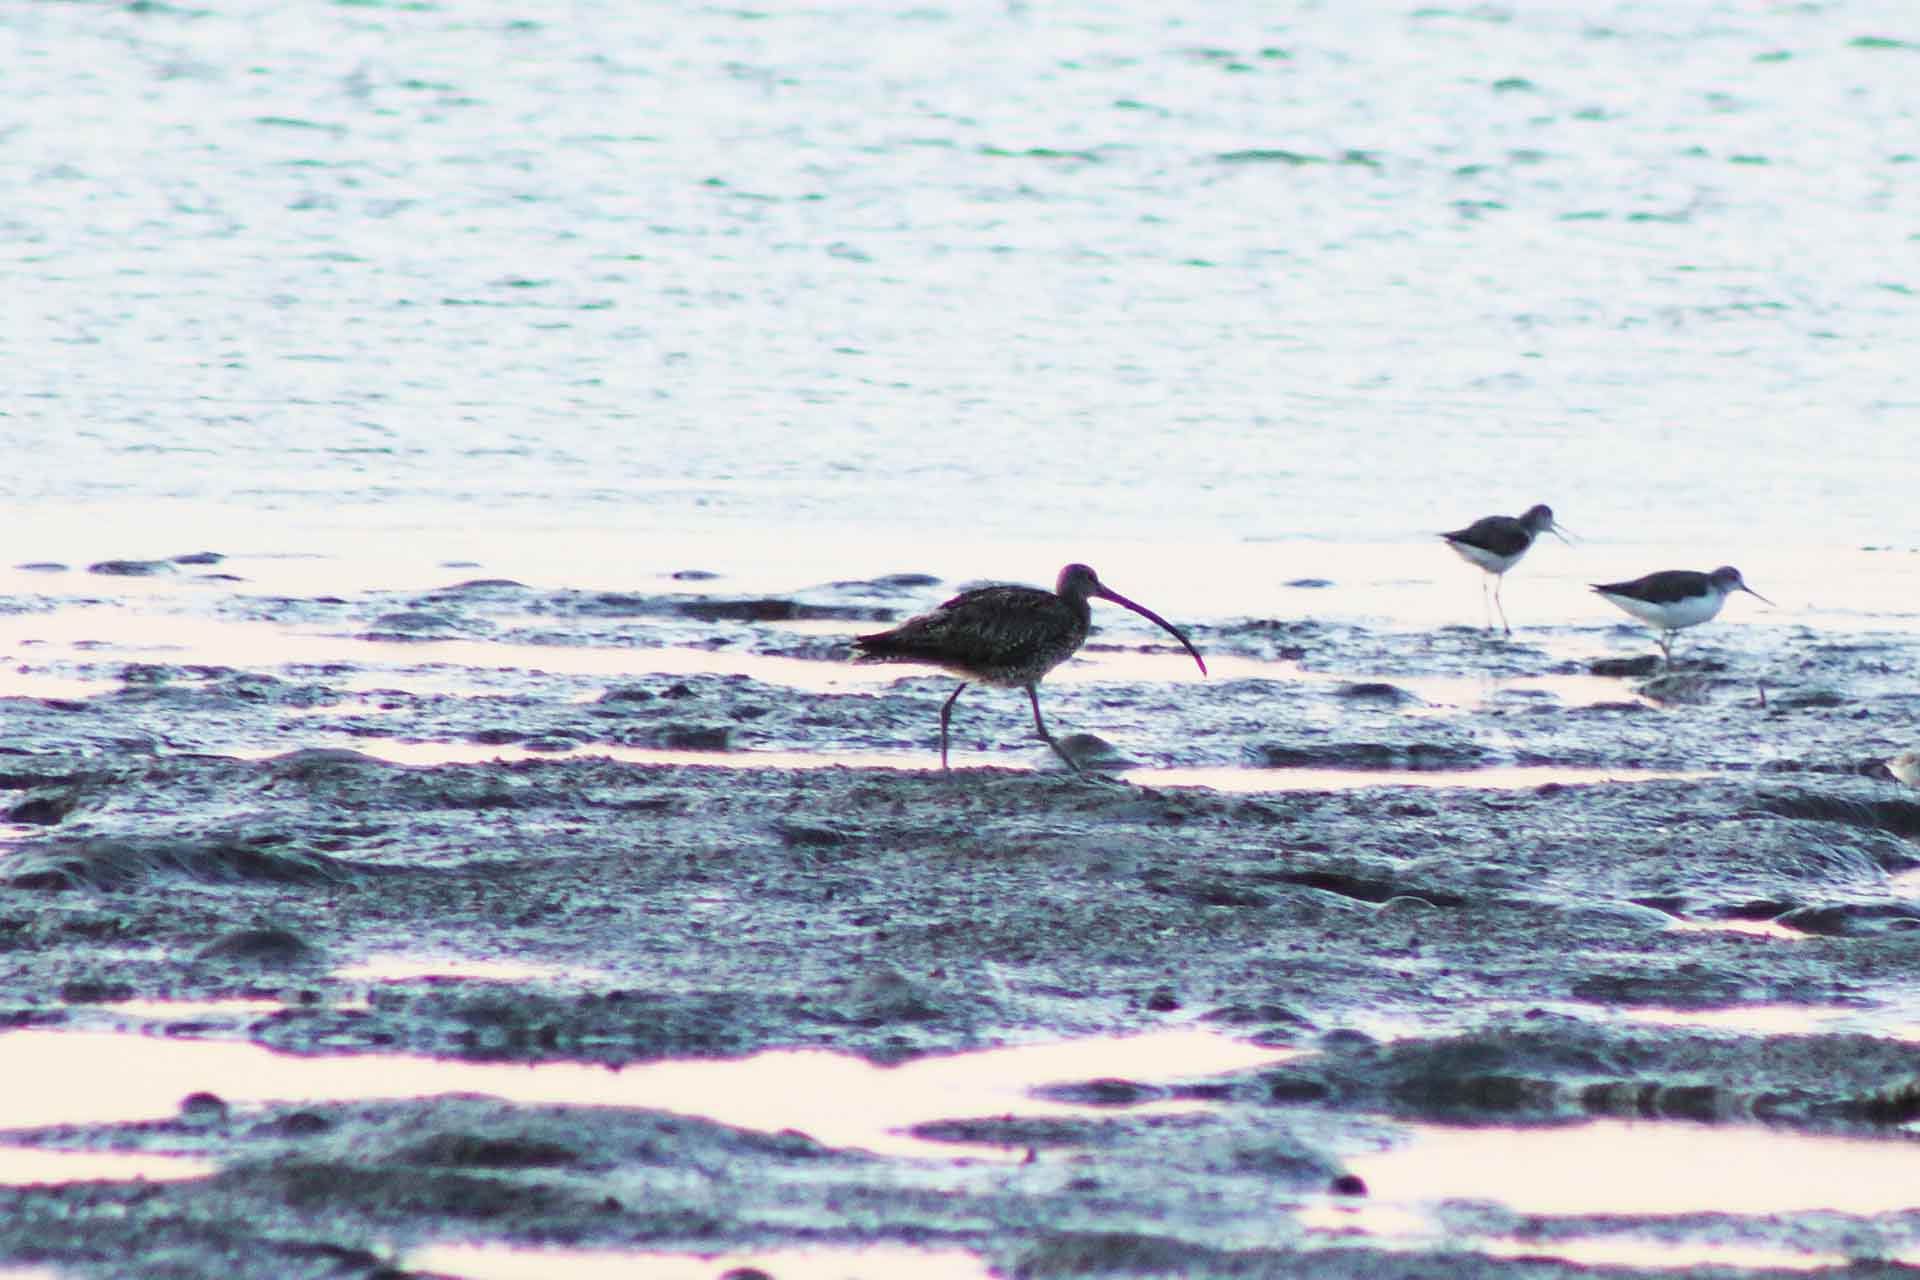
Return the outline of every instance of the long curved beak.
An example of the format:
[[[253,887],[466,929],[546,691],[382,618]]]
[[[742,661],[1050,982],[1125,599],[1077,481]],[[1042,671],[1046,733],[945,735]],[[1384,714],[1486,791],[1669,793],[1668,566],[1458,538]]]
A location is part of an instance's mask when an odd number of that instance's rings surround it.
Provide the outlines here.
[[[1204,661],[1200,653],[1182,632],[1156,613],[1101,585],[1093,591],[1093,595],[1119,605],[1149,620],[1175,637],[1194,658],[1202,675],[1207,673]]]
[[[1771,606],[1778,607],[1774,602],[1742,583],[1740,589],[1746,593],[1754,595],[1765,603]]]
[[[1574,545],[1575,535],[1556,523],[1548,526],[1548,531],[1552,533],[1570,546]]]

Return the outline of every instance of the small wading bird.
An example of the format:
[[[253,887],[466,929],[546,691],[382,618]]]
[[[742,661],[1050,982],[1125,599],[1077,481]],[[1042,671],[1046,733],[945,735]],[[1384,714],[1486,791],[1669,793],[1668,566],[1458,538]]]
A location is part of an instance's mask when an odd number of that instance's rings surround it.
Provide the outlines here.
[[[1567,542],[1567,535],[1556,523],[1548,505],[1536,504],[1519,517],[1487,516],[1462,529],[1439,534],[1451,548],[1494,579],[1492,601],[1499,610],[1505,634],[1512,634],[1499,596],[1504,575],[1524,556],[1541,532],[1551,532]],[[1483,578],[1483,606],[1488,586]],[[1491,613],[1486,624],[1491,629]]]
[[[1028,586],[998,585],[966,591],[890,630],[855,637],[856,661],[918,663],[938,667],[964,679],[943,705],[940,714],[941,768],[948,768],[948,731],[952,706],[969,682],[1005,688],[1024,688],[1028,691],[1038,736],[1078,774],[1079,766],[1046,729],[1037,700],[1037,683],[1080,648],[1091,625],[1090,597],[1110,601],[1137,613],[1173,635],[1194,658],[1204,676],[1205,661],[1184,634],[1154,612],[1105,587],[1090,566],[1070,563],[1060,571],[1054,592]]]
[[[1713,619],[1720,611],[1727,597],[1735,591],[1744,591],[1770,605],[1774,603],[1746,585],[1736,567],[1723,566],[1708,573],[1679,570],[1660,571],[1629,581],[1607,584],[1592,584],[1592,589],[1603,598],[1660,633],[1660,643],[1666,665],[1671,667],[1671,645],[1675,632]]]

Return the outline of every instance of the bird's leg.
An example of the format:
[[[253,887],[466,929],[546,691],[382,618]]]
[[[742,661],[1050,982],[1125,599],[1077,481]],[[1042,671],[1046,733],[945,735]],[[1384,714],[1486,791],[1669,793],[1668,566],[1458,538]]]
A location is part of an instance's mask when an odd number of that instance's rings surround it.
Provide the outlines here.
[[[952,706],[962,692],[968,685],[963,681],[943,705],[940,716],[940,742],[941,762],[943,770],[948,769],[948,729]]]
[[[1027,688],[1033,709],[1038,736],[1048,744],[1068,765],[1077,775],[1082,772],[1079,766],[1047,730],[1042,719],[1037,697],[1037,684],[1030,684]]]
[[[1488,604],[1488,579],[1484,574],[1482,579],[1483,595],[1483,625],[1485,630],[1491,631],[1491,610]]]
[[[1672,663],[1671,652],[1672,643],[1676,633],[1669,630],[1663,630],[1660,634],[1660,640],[1664,662],[1664,669],[1670,672]]]
[[[1512,632],[1501,602],[1501,589],[1504,583],[1504,575],[1496,575],[1493,597],[1494,603],[1499,610],[1504,632],[1507,636],[1511,636]]]

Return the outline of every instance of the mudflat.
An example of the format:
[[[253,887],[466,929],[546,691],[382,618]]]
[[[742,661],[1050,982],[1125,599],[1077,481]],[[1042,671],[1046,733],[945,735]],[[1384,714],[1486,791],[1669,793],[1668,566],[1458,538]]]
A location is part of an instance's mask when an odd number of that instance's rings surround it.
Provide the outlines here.
[[[1920,873],[1920,803],[1879,768],[1913,720],[1911,639],[1747,628],[1683,645],[1674,669],[1569,656],[1601,632],[1529,637],[1250,620],[1195,630],[1215,677],[1189,680],[1164,638],[1119,620],[1042,688],[1052,726],[1096,774],[1076,779],[1031,738],[1024,697],[976,690],[955,711],[954,770],[936,768],[934,724],[950,680],[844,666],[849,634],[902,616],[942,588],[912,575],[742,600],[698,581],[653,595],[584,595],[483,579],[425,593],[272,599],[224,587],[126,619],[75,598],[76,574],[10,601],[0,900],[0,1264],[55,1275],[1414,1275],[1666,1273],[1678,1259],[1744,1273],[1920,1259]],[[1585,1173],[1556,1197],[1546,1171]],[[1699,1176],[1656,1183],[1697,1155]]]

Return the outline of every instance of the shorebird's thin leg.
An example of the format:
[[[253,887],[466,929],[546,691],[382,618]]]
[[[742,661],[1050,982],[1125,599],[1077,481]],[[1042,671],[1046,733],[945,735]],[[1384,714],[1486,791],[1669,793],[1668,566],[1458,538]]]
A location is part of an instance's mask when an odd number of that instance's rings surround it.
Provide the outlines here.
[[[943,770],[948,769],[948,729],[951,709],[960,694],[968,685],[963,681],[943,705],[940,716],[940,739],[941,761]]]
[[[1670,671],[1672,663],[1671,650],[1672,643],[1676,633],[1669,630],[1663,630],[1660,634],[1660,641],[1663,653],[1664,663],[1664,669]]]
[[[1499,611],[1503,626],[1504,633],[1510,637],[1512,633],[1501,600],[1501,589],[1504,583],[1504,575],[1496,575],[1493,597],[1494,602]]]
[[[1081,774],[1081,769],[1073,759],[1060,745],[1048,731],[1042,719],[1037,697],[1037,684],[1026,686],[1034,712],[1037,733],[1076,774]]]
[[[1483,575],[1482,581],[1483,593],[1483,625],[1485,630],[1491,631],[1491,620],[1492,614],[1488,603],[1489,591],[1487,576]]]

